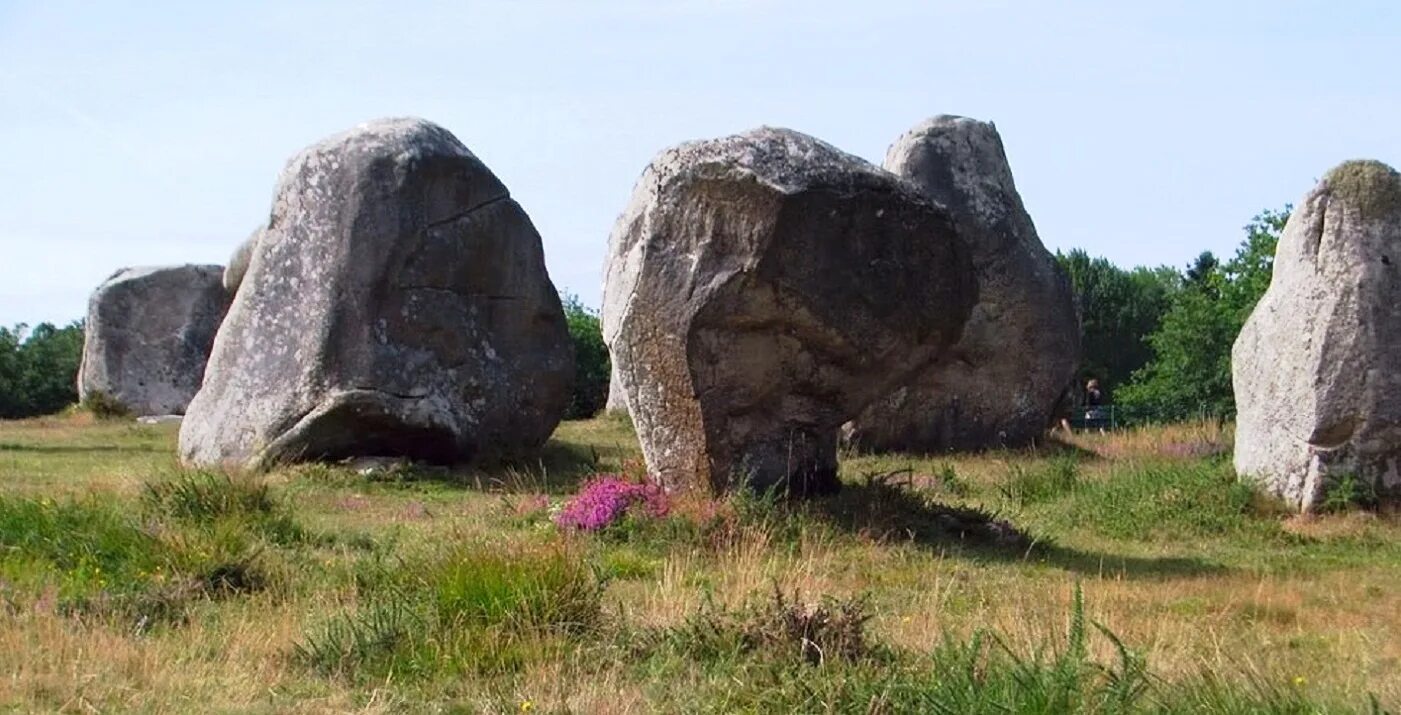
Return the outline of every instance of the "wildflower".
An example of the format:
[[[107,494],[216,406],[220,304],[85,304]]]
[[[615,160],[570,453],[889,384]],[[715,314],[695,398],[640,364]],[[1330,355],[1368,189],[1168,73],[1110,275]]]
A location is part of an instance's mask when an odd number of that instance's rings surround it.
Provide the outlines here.
[[[534,706],[533,701],[526,699],[520,703],[520,708],[521,712],[529,712],[533,710]]]
[[[1304,686],[1307,682],[1305,677],[1301,675],[1296,675],[1292,681],[1294,686],[1299,687]]]
[[[596,531],[614,525],[630,513],[638,513],[655,519],[666,516],[670,508],[666,493],[660,486],[648,480],[640,482],[628,481],[620,475],[599,475],[583,486],[577,495],[564,505],[554,519],[557,526],[588,531]]]

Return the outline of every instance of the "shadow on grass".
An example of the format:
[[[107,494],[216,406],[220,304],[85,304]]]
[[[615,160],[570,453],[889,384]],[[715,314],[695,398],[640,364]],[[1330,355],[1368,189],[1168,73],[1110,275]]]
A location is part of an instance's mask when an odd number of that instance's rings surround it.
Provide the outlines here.
[[[530,457],[484,457],[471,463],[449,466],[420,462],[397,461],[390,457],[384,466],[366,466],[359,476],[372,482],[394,484],[428,484],[449,488],[487,492],[564,494],[576,491],[579,485],[598,472],[604,459],[598,448],[590,445],[552,439]],[[355,469],[356,459],[343,463]]]
[[[517,492],[570,493],[577,490],[580,484],[597,473],[604,456],[596,446],[552,439],[540,449],[539,453],[528,458],[503,459],[474,466],[468,472],[476,475],[475,486]]]
[[[1065,456],[1072,457],[1079,461],[1091,461],[1103,459],[1102,454],[1064,440],[1060,435],[1052,434],[1046,440],[1040,448],[1053,456]]]
[[[167,451],[166,448],[156,445],[132,445],[128,446],[108,445],[91,445],[87,446],[69,445],[0,443],[0,452],[29,452],[45,454],[74,453],[72,454],[91,453],[132,452],[149,453]]]
[[[976,559],[1046,565],[1086,575],[1150,580],[1189,577],[1225,573],[1227,567],[1194,557],[1139,557],[1070,548],[1031,536],[996,514],[977,509],[940,504],[899,485],[873,478],[859,484],[847,484],[834,496],[809,501],[803,507],[814,516],[842,530],[875,539],[895,541],[906,540],[925,548]]]

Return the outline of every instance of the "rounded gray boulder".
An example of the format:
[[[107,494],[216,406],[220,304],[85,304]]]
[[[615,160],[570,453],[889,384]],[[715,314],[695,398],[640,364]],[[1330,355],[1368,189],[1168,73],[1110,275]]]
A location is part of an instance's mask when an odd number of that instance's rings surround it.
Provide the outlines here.
[[[558,294],[547,275],[540,238],[528,217],[493,173],[445,129],[417,118],[370,122],[314,145],[294,157],[282,173],[268,224],[251,246],[247,270],[215,343],[204,385],[192,403],[180,430],[180,454],[187,464],[257,469],[288,461],[395,455],[449,464],[485,454],[514,455],[537,449],[555,429],[569,402],[573,376],[572,348]]]
[[[1271,284],[1245,324],[1232,349],[1232,372],[1237,414],[1234,461],[1238,474],[1253,480],[1301,511],[1316,510],[1334,489],[1350,491],[1354,496],[1394,503],[1401,499],[1401,174],[1376,161],[1350,161],[1333,168],[1293,211],[1277,245]]]
[[[1070,279],[1044,247],[1016,189],[1000,135],[992,123],[943,114],[917,125],[890,146],[883,167],[913,183],[927,196],[950,211],[970,246],[979,299],[957,344],[941,360],[865,409],[842,433],[849,443],[863,450],[927,453],[1026,445],[1042,437],[1053,419],[1058,398],[1073,379],[1080,357],[1080,328]]]
[[[897,177],[811,137],[790,130],[763,128],[727,138],[684,144],[663,152],[646,168],[611,236],[605,281],[604,332],[650,471],[669,486],[698,483],[720,491],[742,484],[806,494],[836,490],[836,429],[863,407],[944,354],[959,335],[977,296],[970,257],[948,214]]]
[[[78,383],[80,400],[106,399],[136,416],[182,414],[200,386],[214,338],[230,301],[221,284],[222,267],[213,265],[186,265],[119,269],[91,295],[84,331],[85,339]]]

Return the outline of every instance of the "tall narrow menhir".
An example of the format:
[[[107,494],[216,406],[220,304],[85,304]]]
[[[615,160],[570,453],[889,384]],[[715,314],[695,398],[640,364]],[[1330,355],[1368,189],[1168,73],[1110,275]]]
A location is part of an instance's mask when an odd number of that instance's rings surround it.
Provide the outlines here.
[[[1401,502],[1401,174],[1377,161],[1349,161],[1331,170],[1293,211],[1278,244],[1271,283],[1232,347],[1232,370],[1237,412],[1234,462],[1239,474],[1254,480],[1302,511],[1318,509],[1331,493],[1346,497]]]

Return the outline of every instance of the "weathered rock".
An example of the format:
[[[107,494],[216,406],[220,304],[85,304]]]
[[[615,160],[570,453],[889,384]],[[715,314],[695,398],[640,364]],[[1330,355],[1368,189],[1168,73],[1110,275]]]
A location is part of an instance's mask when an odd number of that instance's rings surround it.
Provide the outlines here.
[[[901,179],[810,137],[790,130],[764,128],[728,138],[684,144],[661,153],[645,170],[611,236],[603,314],[605,341],[610,345],[649,469],[668,485],[697,482],[722,490],[743,481],[760,488],[781,485],[800,494],[836,489],[836,429],[860,409],[942,355],[957,338],[977,296],[970,257],[947,214]]]
[[[610,374],[609,390],[605,406],[605,412],[621,412],[626,413],[628,410],[626,395],[623,388],[622,381],[618,374],[616,363],[613,364]]]
[[[188,464],[259,468],[281,461],[399,456],[441,463],[464,461],[484,453],[511,455],[540,447],[560,420],[572,395],[573,354],[559,297],[547,274],[539,234],[500,181],[448,131],[421,119],[392,119],[368,123],[314,145],[293,158],[281,176],[268,226],[252,249],[248,269],[215,343],[205,384],[191,405],[179,435],[181,456]]]
[[[1234,344],[1231,358],[1237,415],[1234,458],[1236,470],[1304,512],[1319,507],[1331,489],[1350,480],[1355,495],[1374,495],[1389,503],[1401,500],[1401,237],[1401,174],[1377,161],[1351,161],[1336,167],[1297,205],[1278,243],[1271,283]]]
[[[200,385],[216,332],[230,301],[220,282],[222,267],[210,265],[187,265],[168,267],[127,268],[118,271],[96,289],[89,302],[82,362],[77,386],[81,400],[107,399],[136,416],[183,413]]]
[[[1017,192],[1000,136],[993,124],[945,114],[924,121],[898,139],[889,149],[883,167],[909,180],[933,200],[949,209],[968,240],[978,284],[978,301],[956,346],[939,362],[870,406],[844,429],[844,437],[858,449],[925,453],[1027,445],[1043,436],[1054,415],[1058,398],[1072,380],[1080,357],[1080,328],[1069,278],[1042,244]]]
[[[245,275],[254,249],[264,230],[260,226],[241,243],[230,258],[228,264],[224,270],[222,280],[224,288],[231,296],[237,293]]]

